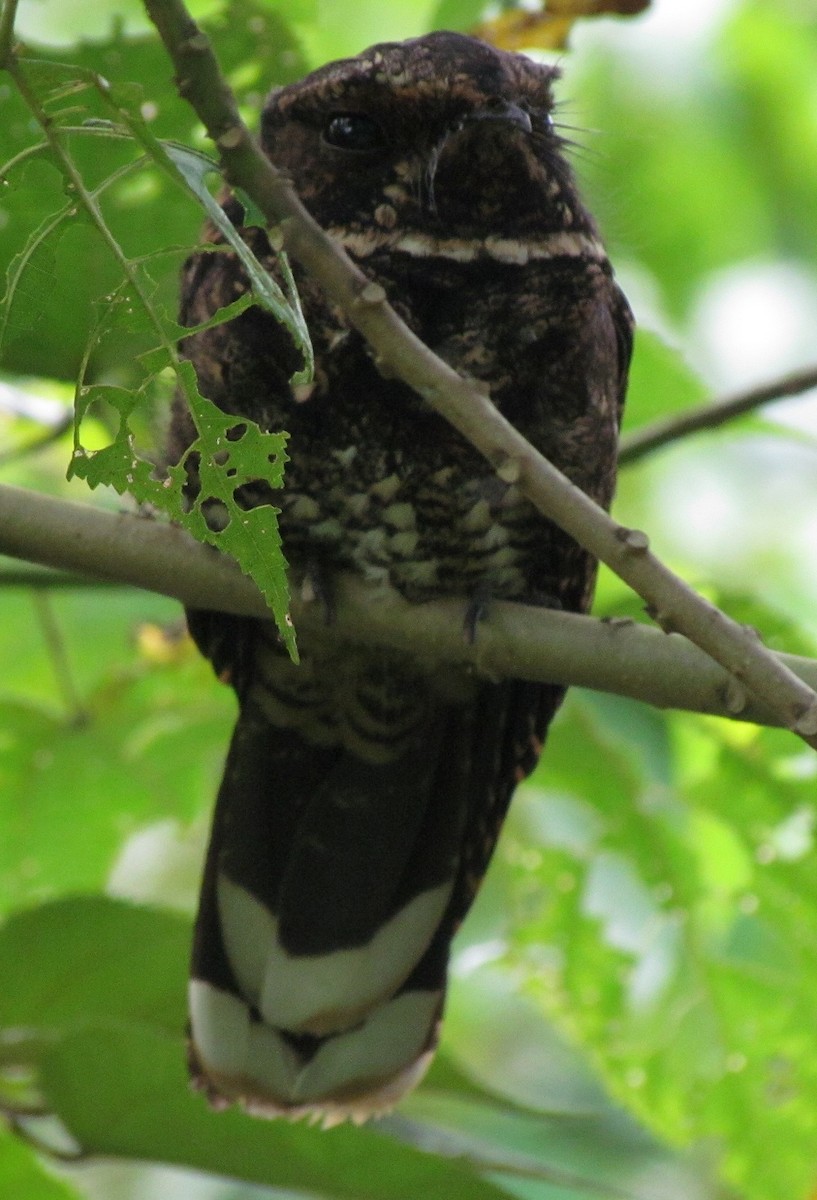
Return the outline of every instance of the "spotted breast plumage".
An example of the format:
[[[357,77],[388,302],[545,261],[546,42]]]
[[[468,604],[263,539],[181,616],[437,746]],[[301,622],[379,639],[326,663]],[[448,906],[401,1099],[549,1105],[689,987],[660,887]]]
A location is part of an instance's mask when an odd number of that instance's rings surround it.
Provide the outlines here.
[[[358,1120],[390,1108],[423,1075],[439,1037],[450,942],[478,889],[515,785],[533,769],[562,691],[552,685],[486,680],[444,665],[419,643],[414,657],[321,635],[302,643],[302,663],[293,666],[267,623],[194,610],[187,615],[198,645],[237,690],[240,711],[217,804],[194,942],[190,996],[193,1077],[211,1094],[263,1114]],[[581,203],[553,117],[556,70],[451,32],[381,45],[272,92],[263,111],[262,143],[273,162],[289,175],[309,211],[379,285],[409,326],[457,371],[480,382],[500,411],[582,489],[606,507],[614,487],[618,424],[631,348],[631,319],[590,216]],[[462,596],[464,616],[500,597],[584,611],[591,599],[595,568],[587,554],[544,518],[408,386],[383,374],[363,340],[307,276],[297,277],[317,356],[314,383],[294,389],[288,380],[301,363],[287,333],[257,306],[184,340],[204,393],[226,412],[290,434],[285,488],[272,495],[251,486],[243,502],[276,502],[286,556],[331,601],[332,573],[345,570],[393,587],[417,605],[440,596]],[[248,287],[241,266],[231,253],[200,252],[184,268],[182,323],[202,323]],[[170,456],[178,461],[193,437],[189,416],[179,403],[171,429]],[[253,226],[245,238],[276,269],[265,235]],[[241,208],[229,199],[228,212],[240,222]]]

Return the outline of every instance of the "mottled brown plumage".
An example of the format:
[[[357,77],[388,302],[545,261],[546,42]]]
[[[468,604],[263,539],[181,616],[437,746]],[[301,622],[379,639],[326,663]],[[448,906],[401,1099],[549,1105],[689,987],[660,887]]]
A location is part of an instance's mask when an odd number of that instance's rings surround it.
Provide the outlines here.
[[[545,685],[484,681],[429,659],[320,639],[302,645],[303,665],[290,664],[269,625],[210,613],[190,613],[191,628],[202,649],[235,686],[242,706],[218,802],[196,934],[191,995],[193,1070],[206,1089],[266,1113],[357,1119],[389,1107],[420,1075],[437,1040],[450,938],[474,897],[516,783],[533,768],[562,691]],[[399,44],[380,45],[271,94],[263,116],[263,148],[290,177],[309,210],[379,284],[415,333],[457,370],[484,383],[497,407],[578,486],[606,506],[614,487],[617,431],[630,352],[631,322],[591,218],[581,203],[552,118],[554,70],[458,35],[441,33]],[[274,496],[289,562],[326,586],[340,568],[391,584],[412,602],[460,594],[464,607],[495,596],[586,609],[595,566],[580,548],[493,474],[480,455],[400,381],[382,378],[364,342],[309,278],[297,276],[317,358],[315,384],[293,395],[288,379],[300,364],[286,333],[258,308],[184,342],[205,393],[224,410],[291,433],[285,490]],[[198,324],[245,289],[246,281],[233,255],[204,253],[192,257],[184,273],[182,321]],[[174,416],[170,455],[178,460],[192,437],[189,419],[180,407]],[[275,269],[262,232],[252,228],[245,235]],[[269,498],[257,487],[245,502]]]

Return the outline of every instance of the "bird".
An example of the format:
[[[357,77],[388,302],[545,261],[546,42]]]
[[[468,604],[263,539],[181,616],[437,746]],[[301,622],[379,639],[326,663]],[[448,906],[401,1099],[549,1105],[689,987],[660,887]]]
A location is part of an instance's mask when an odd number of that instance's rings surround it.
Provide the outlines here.
[[[396,591],[417,607],[441,597],[463,598],[463,636],[477,637],[495,598],[586,612],[597,567],[587,552],[541,514],[420,396],[387,372],[346,317],[295,264],[296,282],[316,353],[313,383],[292,386],[303,357],[286,330],[256,304],[224,323],[200,328],[248,289],[250,284],[236,255],[223,247],[195,251],[182,270],[182,353],[194,366],[202,393],[228,414],[289,435],[283,489],[257,481],[240,490],[242,505],[275,504],[287,561],[326,608],[326,629],[301,640],[301,664],[291,662],[271,622],[194,609],[187,613],[191,636],[238,697],[238,715],[216,804],[194,935],[189,1000],[192,1079],[215,1106],[237,1103],[251,1114],[333,1124],[383,1115],[417,1084],[429,1066],[440,1035],[451,941],[480,888],[514,789],[535,767],[564,689],[547,683],[489,679],[439,660],[419,642],[414,655],[332,636],[332,580],[342,571]],[[291,181],[306,209],[378,287],[414,333],[454,369],[478,385],[502,414],[585,493],[607,508],[614,492],[618,432],[632,347],[633,317],[578,188],[556,117],[557,69],[462,34],[444,31],[372,47],[271,92],[262,111],[260,139],[265,154]],[[184,464],[195,490],[194,427],[183,400],[176,398],[168,440],[168,461]],[[241,234],[274,276],[280,269],[267,233],[248,220]],[[245,211],[232,195],[224,209],[239,227]]]

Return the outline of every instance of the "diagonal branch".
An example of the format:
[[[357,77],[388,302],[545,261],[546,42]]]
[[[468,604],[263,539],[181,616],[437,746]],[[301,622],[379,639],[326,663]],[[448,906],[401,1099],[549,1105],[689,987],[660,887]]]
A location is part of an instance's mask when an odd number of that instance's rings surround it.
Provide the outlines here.
[[[179,0],[145,0],[145,5],[174,63],[180,93],[191,103],[218,148],[227,180],[244,188],[261,209],[270,226],[280,226],[286,248],[320,283],[328,297],[342,308],[351,324],[365,337],[382,367],[405,381],[467,438],[507,481],[513,482],[546,517],[550,518],[642,595],[662,629],[681,632],[728,670],[736,678],[736,688],[744,688],[773,708],[781,722],[817,748],[817,695],[762,646],[756,636],[703,599],[651,554],[645,534],[621,527],[553,467],[499,413],[484,394],[465,381],[412,334],[385,301],[383,289],[373,285],[307,213],[286,177],[273,167],[242,120],[208,40]]]
[[[752,702],[731,677],[689,641],[628,620],[607,621],[500,601],[493,602],[473,644],[463,637],[464,602],[454,599],[419,605],[409,603],[389,587],[370,585],[350,575],[332,582],[336,618],[327,630],[322,606],[293,589],[292,614],[297,626],[314,637],[329,637],[380,645],[417,655],[418,649],[442,663],[472,667],[490,678],[517,678],[593,688],[665,708],[684,709],[773,725],[781,722],[768,704]],[[189,605],[265,619],[270,616],[262,595],[232,561],[198,542],[180,528],[126,513],[115,513],[0,484],[0,553],[40,564],[156,591]],[[778,660],[812,686],[817,685],[817,661],[783,654]],[[22,572],[18,585],[29,585]]]
[[[817,387],[817,367],[811,366],[741,392],[701,404],[678,414],[657,420],[623,437],[619,449],[619,464],[634,462],[655,450],[680,439],[703,430],[717,428],[734,419],[768,403],[801,394]]]

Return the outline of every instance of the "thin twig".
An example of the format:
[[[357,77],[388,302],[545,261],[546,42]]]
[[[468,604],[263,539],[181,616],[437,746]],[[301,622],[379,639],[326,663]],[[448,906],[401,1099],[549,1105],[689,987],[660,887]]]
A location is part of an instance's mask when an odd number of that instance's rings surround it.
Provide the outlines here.
[[[666,445],[703,430],[714,429],[736,418],[768,403],[797,395],[817,387],[817,367],[812,366],[747,390],[702,404],[675,415],[660,419],[623,437],[619,449],[619,464],[629,464]]]
[[[18,0],[4,0],[0,14],[0,69],[6,67],[13,53],[14,29]]]
[[[413,335],[384,300],[381,289],[368,289],[369,280],[306,212],[288,179],[275,170],[242,120],[207,38],[190,16],[181,0],[145,0],[146,11],[157,27],[176,69],[179,93],[191,103],[217,147],[228,182],[241,186],[256,201],[271,227],[280,224],[286,249],[307,269],[372,347],[376,360],[430,403],[507,478],[510,473],[520,490],[541,511],[619,575],[643,597],[661,627],[682,632],[734,675],[740,686],[774,707],[782,723],[817,748],[817,695],[762,646],[757,638],[695,593],[649,552],[645,535],[622,528],[530,446],[479,390],[472,387]]]
[[[464,600],[453,599],[420,605],[410,604],[391,588],[370,585],[350,575],[333,580],[334,621],[328,629],[321,606],[305,598],[293,587],[292,614],[297,627],[312,638],[335,638],[387,647],[458,668],[473,669],[490,678],[516,678],[595,688],[665,708],[684,709],[774,725],[782,722],[769,704],[751,704],[732,678],[687,639],[627,620],[608,621],[499,601],[492,603],[474,645],[463,637]],[[97,575],[104,571],[111,581],[149,589],[179,600],[185,605],[268,619],[269,613],[261,593],[230,559],[201,544],[179,528],[126,513],[117,513],[8,486],[0,486],[0,552],[53,567]],[[784,655],[779,660],[812,686],[817,685],[817,661]]]
[[[27,567],[19,569],[0,569],[0,590],[22,588],[34,590],[76,590],[124,587],[129,585],[115,581],[101,579],[82,574],[55,570],[47,568]]]
[[[40,590],[32,592],[33,602],[42,631],[56,681],[66,707],[69,719],[73,725],[79,726],[87,720],[88,714],[77,688],[67,651],[63,634],[56,619],[50,596],[47,592]]]

